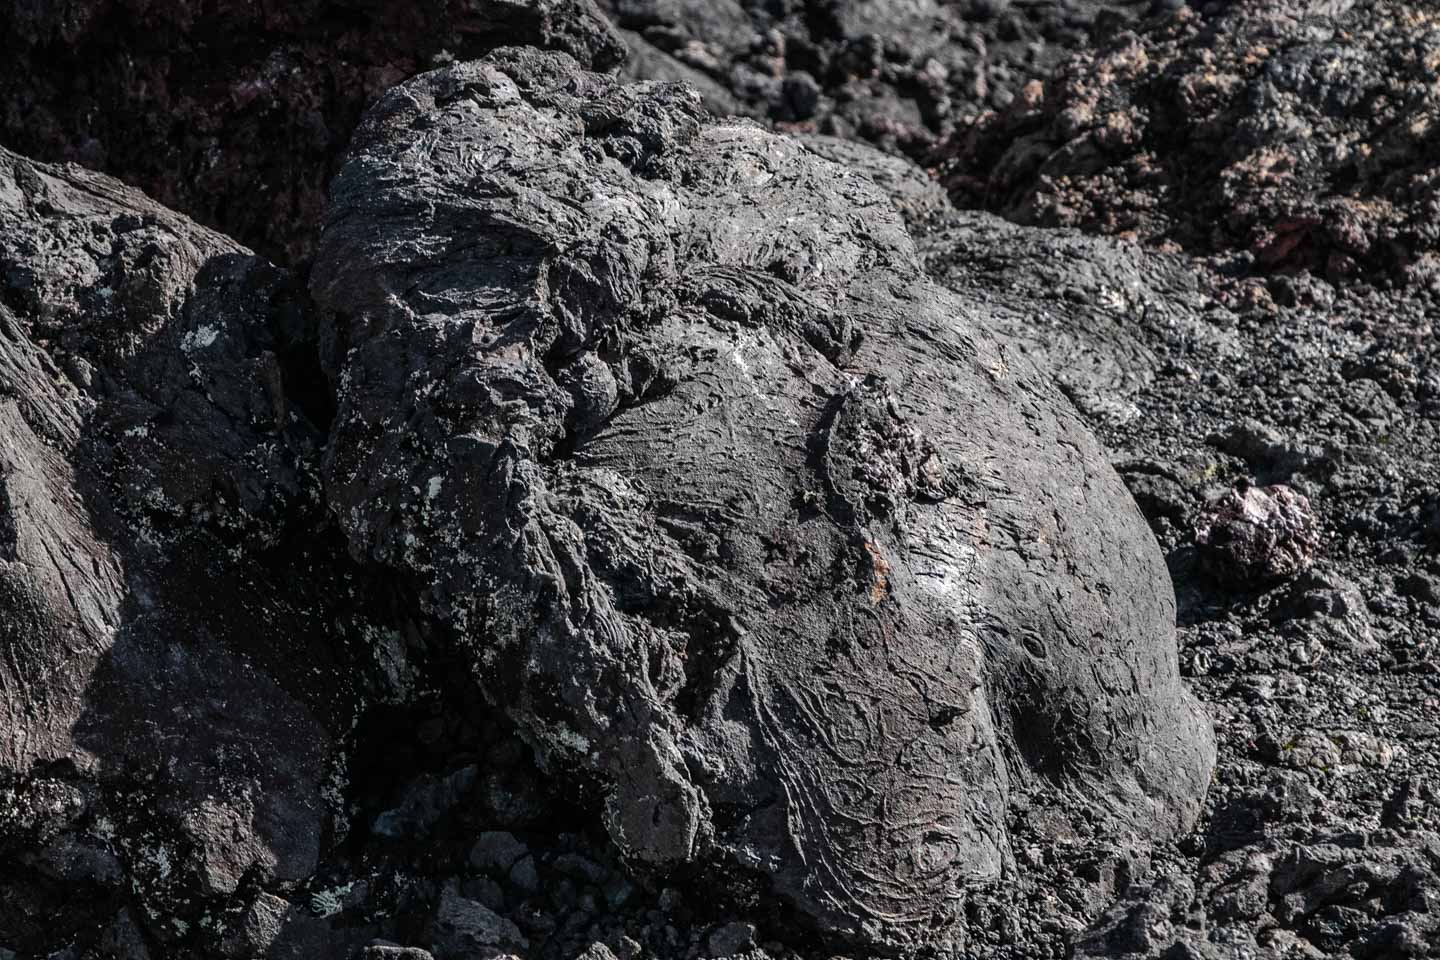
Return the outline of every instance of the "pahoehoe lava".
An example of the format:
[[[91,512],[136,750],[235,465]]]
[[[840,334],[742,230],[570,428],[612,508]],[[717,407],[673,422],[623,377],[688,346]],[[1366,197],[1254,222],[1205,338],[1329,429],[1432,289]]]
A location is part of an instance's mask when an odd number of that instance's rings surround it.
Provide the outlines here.
[[[692,92],[676,85],[626,84],[579,69],[566,55],[519,50],[424,75],[393,90],[369,112],[337,180],[310,284],[324,319],[339,405],[324,468],[329,501],[357,555],[417,576],[427,606],[473,647],[477,685],[514,720],[548,767],[593,773],[604,786],[607,832],[626,857],[667,865],[715,847],[768,879],[824,929],[884,944],[931,936],[965,882],[1000,877],[1011,857],[1004,820],[1009,799],[1041,782],[1064,784],[1076,804],[1141,834],[1169,835],[1193,822],[1214,758],[1208,723],[1178,681],[1171,589],[1151,533],[1076,415],[981,336],[966,304],[925,277],[899,214],[865,179],[751,123],[710,121]],[[716,808],[744,811],[719,827]]]
[[[1197,960],[1440,957],[1440,666],[1440,349],[1434,336],[1435,13],[1405,0],[424,0],[309,0],[283,7],[214,0],[0,3],[0,863],[0,959],[331,958],[338,960]]]

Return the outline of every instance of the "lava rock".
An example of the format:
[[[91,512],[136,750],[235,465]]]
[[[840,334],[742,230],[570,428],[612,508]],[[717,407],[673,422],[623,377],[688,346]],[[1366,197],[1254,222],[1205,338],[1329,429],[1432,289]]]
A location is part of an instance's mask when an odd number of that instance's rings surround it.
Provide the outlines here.
[[[224,955],[228,957],[266,956],[272,945],[279,939],[285,919],[292,909],[288,901],[270,894],[260,893],[241,914],[227,932],[222,948]]]
[[[1396,578],[1396,589],[1402,595],[1413,598],[1423,603],[1440,604],[1440,574],[1418,572]]]
[[[928,281],[893,203],[867,180],[753,124],[709,120],[696,93],[674,85],[624,85],[559,55],[517,49],[415,78],[381,100],[361,124],[339,177],[310,286],[325,315],[326,363],[340,404],[326,456],[327,496],[356,556],[417,578],[425,607],[453,629],[482,692],[516,722],[548,771],[572,771],[601,790],[609,838],[632,863],[670,866],[714,854],[761,876],[823,931],[877,946],[910,944],[917,920],[948,916],[954,884],[999,877],[1007,868],[1006,811],[1011,799],[1058,782],[1061,812],[1141,833],[1172,834],[1192,822],[1214,758],[1209,725],[1178,681],[1170,582],[1146,523],[1068,404],[1026,371],[1010,369],[980,331],[979,309]],[[720,805],[752,811],[737,823],[713,816]]]
[[[1281,482],[1289,481],[1295,474],[1308,470],[1325,460],[1325,452],[1315,447],[1300,445],[1286,439],[1281,432],[1252,418],[1248,418],[1229,426],[1226,431],[1212,439],[1220,449],[1243,460],[1257,476]]]
[[[710,957],[720,958],[735,957],[743,954],[755,946],[755,929],[753,925],[739,922],[724,925],[712,932],[706,940]]]
[[[356,700],[326,631],[344,618],[349,563],[343,550],[304,541],[323,513],[315,480],[322,431],[284,381],[302,369],[288,364],[297,330],[294,283],[267,262],[110,179],[73,167],[48,167],[0,150],[0,649],[0,776],[14,786],[6,805],[13,811],[44,800],[44,770],[57,771],[83,801],[71,826],[105,847],[82,862],[65,855],[66,872],[89,871],[90,882],[129,888],[136,921],[162,944],[198,920],[208,898],[229,898],[243,881],[295,883],[315,870],[332,811],[322,791],[341,750],[331,725],[353,717]],[[85,921],[85,911],[56,910],[53,859],[0,878],[5,902],[24,903],[5,935],[28,953],[48,954]],[[0,844],[24,844],[24,826],[6,817]],[[313,669],[293,670],[297,656]]]
[[[529,855],[529,849],[509,832],[491,831],[481,835],[472,848],[469,857],[471,865],[482,872],[494,878],[505,878],[514,866]]]
[[[604,943],[597,942],[590,945],[573,959],[575,960],[618,960],[615,953]]]
[[[437,823],[466,798],[477,782],[479,770],[474,766],[466,766],[441,779],[427,775],[407,787],[398,806],[381,813],[371,828],[376,834],[392,838],[408,837],[429,832]]]
[[[1069,230],[1039,230],[1019,227],[990,214],[974,211],[947,212],[937,205],[942,214],[927,222],[918,242],[928,273],[939,282],[987,303],[979,320],[1000,343],[1006,364],[1022,365],[1055,382],[1097,430],[1115,430],[1131,424],[1140,415],[1135,400],[1155,383],[1164,363],[1154,344],[1169,339],[1193,347],[1202,344],[1221,359],[1236,355],[1237,347],[1226,328],[1234,319],[1210,294],[1213,280],[1180,257],[1158,254],[1133,245]]]
[[[797,135],[811,151],[830,161],[843,165],[864,176],[890,195],[892,203],[910,225],[918,227],[934,219],[936,215],[949,210],[949,199],[936,181],[924,170],[908,160],[885,153],[863,142],[815,134]]]
[[[366,945],[357,956],[357,960],[434,960],[433,956],[430,951],[415,947],[408,947],[386,942],[377,942]]]
[[[1434,217],[1438,179],[1427,154],[1437,134],[1440,96],[1428,82],[1440,40],[1440,19],[1431,5],[1400,0],[1370,0],[1353,4],[1250,2],[1194,5],[1108,37],[1036,80],[1031,95],[960,126],[937,154],[944,158],[944,178],[959,206],[984,206],[1020,223],[1061,226],[1179,244],[1198,253],[1243,252],[1262,273],[1306,271],[1339,282],[1385,274],[1400,283],[1430,286],[1440,275],[1440,230]]]
[[[924,0],[872,0],[836,3],[811,0],[781,4],[762,0],[601,0],[601,5],[621,28],[631,52],[625,76],[645,80],[684,80],[697,86],[710,109],[721,115],[741,113],[766,117],[790,129],[866,139],[888,150],[921,156],[966,117],[1011,102],[1030,78],[1098,34],[1104,34],[1144,13],[1139,4],[1125,0],[1070,0],[1064,3],[964,4]]]
[[[1318,521],[1307,498],[1284,484],[1229,491],[1208,505],[1197,520],[1196,538],[1205,567],[1213,576],[1236,584],[1260,587],[1296,576],[1312,565],[1319,542]]]
[[[77,162],[141,188],[162,203],[220,230],[278,262],[296,263],[309,255],[325,208],[325,188],[356,122],[367,105],[395,82],[454,58],[475,57],[504,44],[523,43],[559,48],[600,70],[613,67],[626,57],[624,42],[589,0],[472,0],[463,4],[429,0],[397,7],[368,0],[306,1],[265,8],[246,2],[175,0],[138,4],[115,0],[74,4],[6,2],[0,12],[0,143],[38,160]]]
[[[452,886],[443,891],[432,925],[432,949],[438,960],[459,960],[471,958],[497,958],[517,950],[525,950],[530,943],[514,923],[479,903],[460,896]]]

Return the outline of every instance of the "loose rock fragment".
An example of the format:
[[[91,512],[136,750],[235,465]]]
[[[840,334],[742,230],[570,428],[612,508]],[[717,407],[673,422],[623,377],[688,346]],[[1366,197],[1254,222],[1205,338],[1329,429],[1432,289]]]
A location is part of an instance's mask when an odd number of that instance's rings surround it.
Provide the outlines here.
[[[461,896],[454,888],[448,887],[444,891],[433,922],[432,949],[438,960],[497,960],[516,951],[523,951],[530,943],[514,923],[481,904]]]
[[[1200,546],[1206,568],[1216,577],[1242,585],[1262,586],[1290,578],[1310,567],[1320,540],[1318,522],[1307,497],[1284,485],[1230,490],[1207,506],[1197,521],[1196,542]]]

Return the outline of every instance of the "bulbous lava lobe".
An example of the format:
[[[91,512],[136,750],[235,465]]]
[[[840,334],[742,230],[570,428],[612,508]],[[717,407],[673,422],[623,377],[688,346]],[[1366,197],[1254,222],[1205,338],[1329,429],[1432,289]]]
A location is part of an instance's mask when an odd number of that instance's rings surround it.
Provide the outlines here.
[[[557,54],[515,50],[420,76],[394,89],[369,112],[338,179],[311,285],[328,318],[340,409],[326,462],[329,496],[355,552],[422,576],[428,604],[470,643],[479,687],[517,720],[551,768],[579,770],[605,786],[607,829],[632,859],[664,865],[715,852],[763,873],[823,930],[886,947],[913,942],[950,915],[965,883],[1003,875],[1009,863],[1006,804],[1037,787],[1059,785],[1077,809],[1117,829],[1169,835],[1195,819],[1214,758],[1211,727],[1178,679],[1170,581],[1143,518],[1071,409],[974,332],[972,307],[926,280],[898,214],[872,182],[749,122],[710,120],[684,85],[617,83]]]

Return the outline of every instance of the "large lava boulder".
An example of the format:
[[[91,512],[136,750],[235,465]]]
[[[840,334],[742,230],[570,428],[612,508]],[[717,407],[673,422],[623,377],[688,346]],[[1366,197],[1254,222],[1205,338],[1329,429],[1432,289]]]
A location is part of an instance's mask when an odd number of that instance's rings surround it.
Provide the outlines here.
[[[404,82],[370,110],[339,176],[310,284],[324,314],[325,362],[339,399],[324,465],[326,495],[356,557],[406,573],[466,648],[479,690],[511,715],[552,772],[599,789],[611,838],[633,863],[665,866],[706,858],[764,877],[821,930],[888,948],[932,937],[954,911],[963,885],[1009,871],[1008,809],[1041,791],[1062,798],[1051,829],[1080,818],[1123,832],[1170,836],[1195,819],[1214,758],[1211,727],[1177,677],[1172,586],[1147,525],[1070,405],[980,336],[976,307],[927,280],[896,207],[867,179],[751,122],[711,120],[687,86],[619,83],[558,54],[512,49]]]

